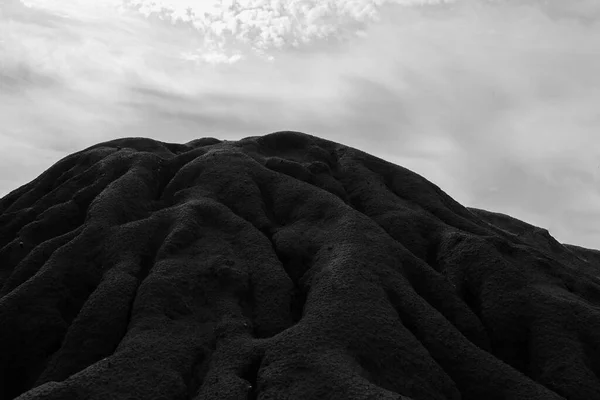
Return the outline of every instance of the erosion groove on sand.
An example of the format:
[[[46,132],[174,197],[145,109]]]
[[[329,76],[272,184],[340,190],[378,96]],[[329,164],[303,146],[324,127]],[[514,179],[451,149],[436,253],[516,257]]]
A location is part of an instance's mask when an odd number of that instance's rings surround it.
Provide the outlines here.
[[[0,400],[211,399],[347,399],[478,400],[483,399],[600,400],[600,251],[558,243],[548,231],[503,214],[464,207],[422,176],[353,148],[304,133],[284,131],[232,141],[204,137],[184,144],[165,143],[145,138],[126,138],[100,143],[63,158],[31,182],[0,199]]]

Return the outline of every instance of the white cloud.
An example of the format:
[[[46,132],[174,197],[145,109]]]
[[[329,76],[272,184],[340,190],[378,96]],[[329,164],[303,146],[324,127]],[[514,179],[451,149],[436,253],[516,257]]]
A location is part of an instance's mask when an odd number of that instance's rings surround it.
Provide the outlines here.
[[[406,6],[439,3],[444,2],[440,0],[423,1],[391,0],[250,0],[208,1],[199,2],[194,0],[127,0],[127,6],[138,10],[146,16],[157,15],[174,23],[190,23],[206,37],[202,47],[197,50],[201,54],[218,48],[221,52],[226,45],[235,48],[237,41],[247,44],[259,54],[263,55],[265,50],[272,48],[281,48],[288,45],[296,46],[335,36],[350,25],[360,22],[367,23],[378,18],[377,7],[387,3],[401,4]]]

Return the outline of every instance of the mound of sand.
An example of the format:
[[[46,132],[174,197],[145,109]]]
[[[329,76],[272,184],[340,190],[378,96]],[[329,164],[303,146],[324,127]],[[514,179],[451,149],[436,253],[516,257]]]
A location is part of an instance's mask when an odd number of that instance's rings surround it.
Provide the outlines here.
[[[206,138],[181,145],[140,138],[130,138],[101,143],[62,159],[33,181],[0,199],[0,398],[25,400],[132,399],[411,399],[415,400],[550,399],[588,400],[600,398],[600,252],[558,243],[544,230],[505,215],[463,207],[426,179],[408,170],[346,146],[298,132],[279,132],[233,142]]]

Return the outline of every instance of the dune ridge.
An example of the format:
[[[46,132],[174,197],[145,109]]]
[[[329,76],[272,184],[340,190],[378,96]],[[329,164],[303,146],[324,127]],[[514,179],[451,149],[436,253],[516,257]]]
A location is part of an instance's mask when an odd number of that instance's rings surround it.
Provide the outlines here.
[[[600,400],[600,252],[557,242],[548,231],[502,214],[462,206],[422,176],[351,147],[299,132],[284,131],[230,142],[206,137],[183,144],[165,143],[145,138],[125,138],[97,144],[60,160],[34,180],[0,199],[0,399],[38,400],[103,399],[401,399],[408,400],[553,399]]]

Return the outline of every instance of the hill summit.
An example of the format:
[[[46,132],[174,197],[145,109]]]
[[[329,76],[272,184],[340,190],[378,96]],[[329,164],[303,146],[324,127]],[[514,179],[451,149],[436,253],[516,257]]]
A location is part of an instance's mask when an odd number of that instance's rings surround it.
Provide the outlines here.
[[[303,133],[285,131],[233,141],[203,138],[182,145],[141,138],[127,138],[101,143],[63,158],[34,180],[0,199],[0,399],[39,400],[336,399],[491,400],[587,400],[600,399],[600,252],[559,243],[546,230],[498,213],[464,207],[422,176],[353,148]]]

